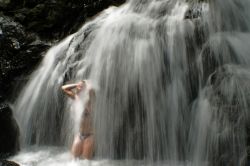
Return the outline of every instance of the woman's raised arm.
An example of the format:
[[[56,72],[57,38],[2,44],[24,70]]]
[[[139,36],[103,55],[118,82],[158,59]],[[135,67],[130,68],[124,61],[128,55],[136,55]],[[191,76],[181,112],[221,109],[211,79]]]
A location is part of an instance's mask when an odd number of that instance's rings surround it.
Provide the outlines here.
[[[65,94],[67,94],[70,98],[75,99],[76,95],[83,89],[84,83],[82,80],[81,82],[74,84],[70,84],[64,85],[61,87]],[[73,90],[76,89],[75,91]]]

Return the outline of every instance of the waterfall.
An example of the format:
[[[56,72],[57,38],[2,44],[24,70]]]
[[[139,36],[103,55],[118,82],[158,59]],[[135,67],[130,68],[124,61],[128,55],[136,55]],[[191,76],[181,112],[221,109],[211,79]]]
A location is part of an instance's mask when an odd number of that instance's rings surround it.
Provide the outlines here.
[[[144,160],[149,163],[155,161],[166,161],[170,165],[176,166],[181,162],[195,166],[243,165],[247,163],[250,129],[249,131],[250,77],[250,0],[216,0],[204,1],[166,0],[131,0],[119,7],[111,7],[92,20],[87,23],[77,32],[68,37],[49,50],[37,70],[31,75],[30,80],[20,95],[15,105],[15,114],[21,129],[23,146],[46,145],[70,146],[73,136],[77,131],[79,124],[76,119],[80,114],[71,110],[74,103],[62,93],[61,88],[63,84],[76,82],[80,80],[90,79],[96,91],[96,100],[94,106],[95,157],[111,159],[135,159]]]

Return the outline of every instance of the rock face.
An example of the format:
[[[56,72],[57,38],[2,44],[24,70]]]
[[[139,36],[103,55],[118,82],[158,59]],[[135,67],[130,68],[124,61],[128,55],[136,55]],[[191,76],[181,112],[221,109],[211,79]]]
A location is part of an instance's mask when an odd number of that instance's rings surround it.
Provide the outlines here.
[[[20,148],[19,143],[19,131],[18,126],[15,120],[12,115],[12,112],[10,108],[7,104],[1,103],[0,106],[0,123],[1,121],[0,129],[1,133],[0,138],[1,145],[0,143],[0,159],[8,157],[8,156],[16,153],[19,149]]]
[[[48,48],[48,44],[39,40],[38,36],[32,33],[27,33],[22,25],[13,21],[10,17],[0,16],[0,54],[1,54],[0,58],[1,64],[0,69],[0,84],[1,88],[0,93],[0,102],[8,98],[12,93],[13,84],[16,83],[17,76],[24,75],[22,74],[28,73],[37,65],[41,58],[41,53]]]
[[[0,3],[0,11],[2,6],[3,14],[13,17],[15,21],[19,22],[27,28],[27,30],[38,33],[41,38],[50,39],[59,39],[66,36],[71,33],[75,32],[86,20],[106,8],[110,5],[118,5],[124,2],[126,0],[85,0],[87,1],[77,0],[73,1],[67,0],[47,0],[43,1],[39,0],[6,0]]]
[[[50,47],[49,43],[57,41],[74,32],[86,21],[104,9],[111,5],[119,5],[125,2],[125,0],[73,0],[75,1],[67,0],[1,0],[0,3],[0,88],[0,127],[1,131],[0,140],[0,157],[5,158],[15,153],[19,148],[18,140],[19,132],[17,124],[12,115],[12,111],[9,106],[4,103],[7,101],[14,100],[17,95],[22,84],[24,84],[28,78],[28,76],[41,61],[43,53]]]
[[[0,120],[1,124],[0,127],[1,131],[0,140],[0,158],[4,158],[9,156],[13,154],[19,150],[19,141],[18,143],[19,130],[17,124],[12,115],[12,111],[9,106],[4,102],[9,99],[13,95],[16,96],[17,94],[14,90],[14,86],[17,82],[21,83],[20,76],[30,73],[33,68],[38,64],[41,58],[41,53],[48,48],[48,44],[39,40],[39,38],[36,34],[26,32],[24,27],[21,24],[14,22],[12,18],[2,15],[0,18],[0,63],[1,61],[0,70]]]

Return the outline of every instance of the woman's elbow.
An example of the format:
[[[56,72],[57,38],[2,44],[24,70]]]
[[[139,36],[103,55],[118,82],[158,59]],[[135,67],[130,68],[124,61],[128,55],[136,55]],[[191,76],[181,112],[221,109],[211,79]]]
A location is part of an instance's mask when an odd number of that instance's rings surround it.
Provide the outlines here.
[[[61,86],[61,90],[64,92],[66,92],[66,90],[67,90],[65,86]]]

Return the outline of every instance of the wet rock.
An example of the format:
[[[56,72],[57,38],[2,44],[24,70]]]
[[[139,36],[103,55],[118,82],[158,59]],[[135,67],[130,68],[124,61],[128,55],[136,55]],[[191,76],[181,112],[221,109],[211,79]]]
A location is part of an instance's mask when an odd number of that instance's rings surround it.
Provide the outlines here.
[[[30,31],[38,33],[41,38],[50,40],[55,39],[60,39],[76,31],[86,20],[95,15],[99,12],[111,5],[119,5],[125,2],[125,0],[101,0],[89,1],[75,0],[77,1],[61,0],[56,1],[54,0],[47,0],[43,1],[37,0],[18,0],[22,3],[14,3],[14,0],[11,0],[8,6],[3,8],[3,13],[8,16],[12,17],[26,27]]]
[[[14,90],[14,87],[22,82],[20,76],[29,74],[40,61],[42,57],[41,54],[48,48],[48,44],[40,40],[37,35],[27,32],[24,27],[20,24],[14,21],[9,17],[4,16],[0,16],[0,80],[0,124],[0,132],[1,130],[0,139],[0,158],[5,158],[16,153],[19,149],[19,131],[18,126],[15,120],[12,115],[12,111],[8,105],[3,102],[9,99],[12,95],[17,96],[18,91]]]
[[[201,17],[202,13],[202,3],[194,3],[190,5],[189,8],[186,12],[184,18],[187,19],[196,19]]]
[[[33,68],[39,63],[42,57],[41,55],[47,48],[48,50],[49,45],[39,39],[35,34],[26,32],[25,28],[22,25],[15,22],[11,18],[4,16],[0,16],[0,59],[1,63],[0,70],[0,87],[1,85],[0,95],[2,98],[8,98],[12,92],[13,85],[17,83],[17,79],[20,75],[29,74]],[[0,101],[2,100],[0,96]]]
[[[212,142],[209,148],[210,149],[212,165],[216,166],[227,165],[245,165],[249,160],[249,150],[248,148],[250,144],[249,138],[250,132],[250,116],[249,112],[250,100],[250,84],[249,86],[250,79],[249,68],[247,68],[235,65],[224,65],[218,68],[213,74],[211,74],[208,81],[211,88],[208,92],[211,105],[211,108],[213,119],[210,123],[214,125],[211,129],[211,136]]]
[[[0,11],[15,10],[21,8],[23,5],[23,0],[1,0],[0,3]]]
[[[0,159],[2,159],[14,154],[20,149],[19,140],[19,129],[16,120],[13,118],[12,111],[9,106],[5,103],[0,103],[0,132],[1,130],[0,139],[0,143],[1,141],[0,148]]]
[[[10,4],[10,0],[3,0],[1,1],[0,2],[0,6],[1,8],[5,8]]]
[[[12,161],[4,160],[0,160],[0,166],[18,166],[20,165]]]

